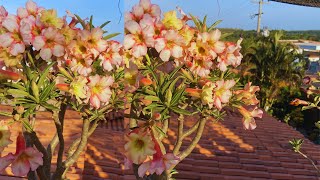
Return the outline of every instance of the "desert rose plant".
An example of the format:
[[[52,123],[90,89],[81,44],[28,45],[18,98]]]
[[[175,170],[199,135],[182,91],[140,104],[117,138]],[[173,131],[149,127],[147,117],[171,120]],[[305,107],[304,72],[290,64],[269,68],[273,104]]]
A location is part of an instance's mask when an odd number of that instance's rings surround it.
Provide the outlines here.
[[[308,100],[303,100],[296,98],[289,104],[297,106],[302,105],[301,111],[302,110],[303,111],[308,109],[312,109],[314,108],[320,110],[320,88],[318,83],[320,82],[320,73],[316,74],[318,75],[311,76],[307,76],[303,78],[304,88],[302,88],[303,90],[307,95]],[[311,164],[313,165],[317,172],[320,177],[320,169],[313,160],[309,158],[306,154],[301,151],[301,147],[303,143],[303,139],[294,139],[290,141],[289,141],[294,151],[310,161]],[[320,131],[320,120],[315,123],[316,128],[317,127]]]
[[[243,116],[243,128],[251,130],[256,128],[255,117],[262,118],[262,111],[256,107],[259,102],[254,93],[259,91],[259,87],[253,86],[250,82],[244,85],[240,85],[238,76],[233,69],[240,65],[242,57],[240,50],[241,39],[237,42],[222,42],[221,37],[221,32],[215,28],[218,22],[210,26],[206,25],[206,16],[202,21],[195,17],[184,13],[179,7],[177,11],[170,11],[162,14],[158,5],[153,4],[148,0],[140,0],[139,4],[133,7],[131,12],[126,13],[125,18],[124,59],[126,66],[124,75],[127,109],[125,116],[130,118],[130,131],[125,135],[126,141],[125,147],[126,155],[126,164],[128,168],[132,168],[137,179],[170,179],[175,172],[174,167],[191,153],[201,138],[205,126],[208,121],[216,121],[222,119],[224,115],[224,108],[228,106],[238,110]],[[177,137],[172,152],[165,148],[164,142],[168,129],[173,124],[177,124]],[[189,129],[184,129],[184,119],[188,116],[194,116],[194,125]],[[185,148],[181,148],[184,139],[193,137],[191,143]]]
[[[56,10],[39,7],[36,3],[30,0],[26,3],[26,7],[19,8],[16,14],[9,14],[3,6],[0,7],[0,57],[1,101],[13,107],[12,113],[1,112],[1,114],[11,117],[8,121],[0,120],[0,153],[7,145],[11,143],[10,130],[13,126],[21,126],[21,130],[17,138],[16,152],[0,157],[0,172],[10,165],[14,176],[24,176],[28,175],[28,179],[64,179],[69,167],[75,163],[86,146],[88,138],[94,131],[99,121],[103,120],[106,113],[123,108],[123,93],[124,86],[122,82],[124,73],[123,48],[119,42],[107,40],[117,34],[106,35],[103,29],[107,22],[98,27],[94,27],[92,18],[84,20],[68,11],[64,17],[58,17]],[[82,119],[82,125],[81,136],[72,143],[70,147],[66,147],[64,143],[64,119],[67,108],[78,111]],[[42,110],[52,112],[52,123],[56,124],[55,134],[48,146],[44,146],[37,136],[36,130],[42,126],[37,122],[37,112]],[[54,151],[58,152],[55,171],[50,170]]]

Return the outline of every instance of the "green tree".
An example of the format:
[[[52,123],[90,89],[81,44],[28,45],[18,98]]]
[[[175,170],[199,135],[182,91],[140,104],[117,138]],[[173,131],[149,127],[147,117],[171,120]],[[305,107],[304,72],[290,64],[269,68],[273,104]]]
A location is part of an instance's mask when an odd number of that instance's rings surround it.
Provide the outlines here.
[[[282,88],[286,87],[293,92],[298,89],[301,83],[301,80],[304,74],[304,67],[305,61],[301,55],[297,52],[295,47],[291,44],[283,43],[279,41],[283,34],[282,32],[277,32],[268,37],[257,37],[246,40],[243,44],[244,55],[243,64],[240,68],[240,72],[247,76],[242,80],[247,81],[251,81],[260,86],[261,90],[259,95],[261,106],[264,110],[272,113],[272,105],[277,102]]]

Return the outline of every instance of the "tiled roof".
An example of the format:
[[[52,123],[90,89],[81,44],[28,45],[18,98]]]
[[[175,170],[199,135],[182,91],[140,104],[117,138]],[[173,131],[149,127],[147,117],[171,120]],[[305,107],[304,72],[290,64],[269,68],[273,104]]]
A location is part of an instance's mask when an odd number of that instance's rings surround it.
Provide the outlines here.
[[[305,139],[302,151],[315,161],[318,166],[320,166],[320,146],[315,144],[304,138],[302,134],[285,124],[278,121],[270,116],[266,115],[261,120],[257,120],[258,127],[253,131],[247,131],[242,128],[241,117],[236,113],[229,113],[225,120],[217,123],[209,122],[205,128],[204,135],[191,155],[181,162],[177,167],[178,174],[174,178],[183,180],[190,179],[209,180],[213,179],[222,180],[249,180],[254,179],[261,180],[265,179],[304,180],[320,180],[310,162],[292,151],[287,142],[293,138],[301,138]],[[75,180],[81,178],[85,180],[114,179],[112,180],[135,180],[131,170],[124,170],[123,161],[123,136],[124,132],[100,126],[90,138],[85,154],[79,161],[75,168],[68,173],[68,177]],[[68,117],[66,122],[69,140],[67,144],[78,135],[79,121],[73,113],[68,112]],[[175,125],[168,132],[168,137],[165,141],[167,147],[172,149],[175,138]],[[53,134],[48,128],[41,128],[41,138],[45,140]],[[49,114],[43,113],[43,119],[38,121],[51,127],[48,118]],[[186,128],[193,125],[195,119],[189,118],[186,122]],[[6,176],[0,176],[0,180],[13,179]],[[192,137],[186,140],[184,148],[191,140]],[[12,145],[9,149],[13,150]]]

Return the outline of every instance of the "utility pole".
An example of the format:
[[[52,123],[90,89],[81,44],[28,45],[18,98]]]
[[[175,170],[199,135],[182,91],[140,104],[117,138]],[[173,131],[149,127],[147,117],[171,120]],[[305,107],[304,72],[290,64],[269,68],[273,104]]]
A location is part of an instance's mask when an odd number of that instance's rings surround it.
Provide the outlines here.
[[[261,19],[263,12],[262,13],[262,8],[263,4],[267,4],[268,3],[263,1],[263,0],[259,0],[257,1],[253,1],[253,3],[255,3],[259,4],[259,6],[258,13],[251,16],[252,19],[257,16],[258,17],[257,24],[257,30],[256,28],[257,35],[259,35],[261,30],[260,25],[261,27]]]
[[[258,13],[257,17],[258,15],[257,26],[257,33],[259,36],[260,32],[260,26],[261,22],[262,10],[263,0],[259,0],[259,9]]]

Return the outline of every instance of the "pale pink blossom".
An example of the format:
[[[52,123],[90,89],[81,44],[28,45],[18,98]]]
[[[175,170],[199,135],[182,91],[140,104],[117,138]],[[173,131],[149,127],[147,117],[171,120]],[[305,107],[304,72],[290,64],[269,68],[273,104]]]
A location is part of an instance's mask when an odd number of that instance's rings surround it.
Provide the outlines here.
[[[226,71],[228,65],[233,65],[231,66],[235,67],[239,66],[243,57],[241,53],[240,52],[241,47],[240,44],[242,40],[241,38],[237,43],[238,44],[228,42],[224,44],[226,45],[226,47],[224,51],[218,55],[217,61],[218,63],[218,68],[222,71]]]
[[[214,89],[213,103],[220,111],[222,108],[222,104],[224,103],[228,103],[232,95],[232,91],[230,89],[237,83],[233,80],[220,80],[215,82],[216,87]],[[209,105],[210,107],[210,104]]]
[[[97,57],[99,53],[107,49],[107,41],[102,39],[103,37],[103,30],[100,28],[94,28],[90,30],[92,31],[85,30],[79,31],[79,36],[80,40],[85,42],[87,46],[95,57]]]
[[[152,31],[146,31],[135,21],[132,20],[125,23],[125,28],[128,33],[128,34],[125,35],[124,40],[124,48],[127,50],[132,49],[132,55],[137,58],[144,56],[147,54],[147,41],[151,39],[152,40],[153,35]]]
[[[0,46],[4,48],[8,48],[9,51],[11,55],[16,56],[19,54],[23,53],[25,50],[25,45],[22,38],[21,38],[19,30],[19,20],[17,17],[17,16],[12,15],[8,15],[3,19],[2,26],[8,31],[0,35]]]
[[[35,39],[35,37],[40,36],[42,31],[44,28],[44,27],[40,25],[37,21],[36,17],[32,16],[28,16],[27,18],[23,18],[20,22],[20,33],[22,37],[25,44],[28,45],[33,44]]]
[[[31,0],[28,0],[26,4],[26,8],[19,7],[17,10],[17,13],[18,17],[22,19],[27,17],[29,16],[33,16],[35,17],[43,10],[45,9],[41,7],[38,7],[36,3]]]
[[[50,60],[52,56],[58,57],[62,57],[65,53],[64,42],[64,38],[62,34],[60,34],[58,30],[54,28],[50,27],[49,28],[42,30],[41,36],[39,36],[35,37],[35,39],[33,43],[33,48],[34,46],[35,50],[40,51],[40,57],[45,60]]]
[[[185,41],[184,39],[177,31],[173,30],[169,30],[167,31],[163,31],[163,38],[159,38],[155,40],[155,49],[160,53],[159,56],[160,57],[162,61],[169,61],[170,57],[172,57],[176,59],[182,58],[184,54],[183,49],[184,44],[185,46]]]
[[[43,158],[42,160],[43,155],[39,151],[32,147],[30,147],[26,148],[26,146],[24,138],[21,133],[20,133],[17,138],[16,152],[15,154],[9,153],[9,154],[5,156],[0,158],[0,172],[2,171],[11,164],[11,168],[14,175],[19,176],[23,176],[27,175],[30,170],[35,171],[39,166],[43,165]]]
[[[243,90],[239,90],[234,93],[237,95],[237,99],[241,100],[242,101],[247,105],[255,105],[259,103],[259,101],[256,97],[255,93],[260,90],[259,86],[252,86],[252,82],[248,82],[245,86]]]
[[[238,109],[240,113],[241,113],[243,117],[242,122],[243,120],[243,125],[245,129],[252,130],[256,128],[257,127],[255,121],[254,117],[262,118],[263,113],[264,112],[256,107],[255,107],[252,109],[248,110],[245,108],[241,106]]]
[[[125,149],[127,158],[131,161],[136,164],[140,164],[144,162],[148,156],[152,156],[155,152],[154,147],[154,143],[151,136],[149,132],[137,128],[126,135],[125,138],[127,142],[125,145]]]
[[[2,6],[0,6],[0,28],[2,25],[3,19],[5,19],[7,17],[8,13],[4,7]]]
[[[112,93],[110,89],[110,87],[113,83],[114,81],[113,77],[109,76],[104,76],[102,77],[98,75],[94,75],[96,76],[90,76],[89,78],[88,89],[89,87],[88,94],[88,98],[90,101],[90,105],[97,109],[101,107],[102,103],[104,104],[108,104]]]
[[[101,64],[106,71],[110,71],[114,69],[114,67],[120,67],[120,65],[124,64],[122,54],[122,46],[119,42],[113,41],[109,41],[109,45],[107,49],[99,55],[99,59],[101,59]]]
[[[157,141],[153,138],[154,144],[154,148],[156,152],[156,153],[153,154],[153,157],[151,161],[144,162],[144,163],[140,165],[138,169],[138,173],[139,177],[143,177],[146,173],[147,172],[149,172],[149,174],[153,174],[156,173],[157,175],[161,175],[164,171],[169,169],[172,165],[175,165],[179,163],[180,159],[180,158],[171,153],[168,153],[164,155],[163,154]]]
[[[132,20],[138,22],[142,19],[145,14],[150,15],[151,17],[159,20],[160,19],[161,11],[159,6],[155,4],[151,4],[150,0],[140,0],[139,4],[133,6],[132,11],[125,14],[125,22]]]

